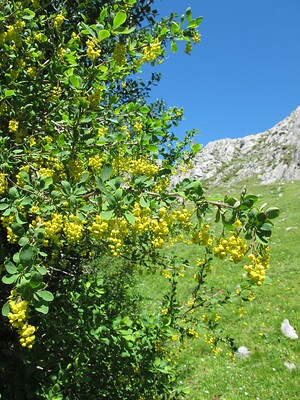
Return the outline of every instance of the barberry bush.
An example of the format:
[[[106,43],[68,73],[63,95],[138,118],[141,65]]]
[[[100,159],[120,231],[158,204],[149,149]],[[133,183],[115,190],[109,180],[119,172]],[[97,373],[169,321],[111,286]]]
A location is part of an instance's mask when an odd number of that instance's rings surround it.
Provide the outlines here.
[[[2,0],[0,11],[0,228],[0,257],[2,318],[0,328],[0,397],[12,399],[177,399],[184,396],[185,389],[178,381],[175,359],[177,346],[187,337],[199,337],[199,321],[194,310],[204,308],[208,314],[203,322],[208,330],[215,327],[214,307],[225,303],[233,296],[248,294],[252,287],[263,283],[269,263],[268,239],[271,235],[273,220],[280,212],[275,208],[257,208],[257,196],[241,193],[240,198],[208,199],[200,182],[186,179],[172,188],[171,179],[179,168],[188,166],[200,146],[193,143],[193,132],[188,132],[180,143],[172,131],[182,118],[182,110],[176,107],[168,108],[161,102],[150,103],[148,95],[152,85],[160,80],[154,72],[147,82],[141,79],[143,66],[161,64],[169,50],[176,53],[178,41],[184,41],[187,55],[201,39],[197,29],[203,18],[194,18],[189,7],[180,19],[174,14],[159,21],[152,0],[82,1],[30,0],[14,1]],[[148,308],[134,289],[136,276],[141,269],[162,274],[168,283],[168,289],[162,295],[160,308],[154,311]],[[239,291],[220,291],[217,298],[209,288],[207,281],[213,257],[241,266],[236,272],[242,277]],[[197,246],[200,255],[196,265],[191,265],[171,250],[174,243],[182,240]],[[188,299],[178,298],[178,279],[185,279],[186,268],[193,268],[195,284]],[[219,229],[214,233],[211,222],[213,213]]]

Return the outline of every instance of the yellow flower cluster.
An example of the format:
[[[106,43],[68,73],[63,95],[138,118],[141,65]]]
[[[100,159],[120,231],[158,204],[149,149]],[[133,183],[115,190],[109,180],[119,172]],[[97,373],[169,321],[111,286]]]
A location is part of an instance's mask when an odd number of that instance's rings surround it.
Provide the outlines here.
[[[162,52],[162,48],[160,40],[157,37],[153,42],[143,48],[143,54],[140,60],[140,64],[153,61],[160,56]]]
[[[189,211],[185,208],[182,209],[173,211],[172,218],[173,216],[173,220],[177,221],[182,228],[187,228],[191,225],[191,221],[192,211]]]
[[[111,228],[110,234],[108,238],[109,245],[108,246],[110,250],[112,255],[116,257],[120,256],[125,237],[127,236],[129,231],[128,226],[128,221],[122,218],[116,218],[114,225],[112,230]]]
[[[83,173],[86,172],[85,167],[84,169],[84,164],[81,160],[77,159],[76,160],[72,159],[69,163],[69,171],[70,175],[74,180],[75,181],[79,181]]]
[[[93,222],[88,229],[90,232],[91,237],[97,241],[103,240],[108,242],[108,247],[114,256],[119,256],[124,243],[125,238],[136,238],[137,235],[146,234],[150,235],[153,247],[158,248],[162,248],[173,226],[179,216],[178,211],[168,214],[166,207],[161,207],[158,211],[157,216],[153,217],[150,216],[151,210],[147,207],[142,207],[137,201],[131,211],[134,216],[134,221],[131,225],[125,218],[113,218],[109,220],[102,219],[101,216],[96,216]],[[179,220],[179,223],[188,224],[190,216],[189,211],[185,211]],[[182,271],[180,271],[181,277],[182,275]]]
[[[151,224],[151,230],[154,234],[154,239],[153,237],[152,243],[155,248],[160,248],[164,245],[165,241],[166,238],[169,233],[168,223],[165,219],[161,218],[159,219],[152,219]]]
[[[216,343],[216,339],[214,337],[210,337],[206,335],[204,337],[205,342],[211,346],[212,349],[213,345],[214,347]]]
[[[92,224],[88,229],[91,233],[91,237],[93,238],[97,241],[99,241],[103,239],[108,231],[109,225],[107,221],[102,219],[101,216],[97,215],[95,218],[94,222]]]
[[[147,177],[151,177],[156,174],[159,170],[159,166],[150,162],[146,158],[134,159],[127,159],[121,155],[122,156],[115,157],[112,162],[112,165],[115,173],[120,173],[124,172],[128,173],[132,175],[146,175]]]
[[[25,182],[22,177],[22,172],[29,173],[30,167],[29,165],[23,165],[19,170],[19,171],[16,176],[17,180],[17,185],[20,185],[18,186],[23,187],[25,183]]]
[[[165,277],[165,278],[170,280],[171,278],[172,280],[172,275],[170,271],[166,269],[165,269],[161,271],[161,275]]]
[[[170,214],[167,213],[167,207],[161,207],[158,211],[158,217],[151,218],[149,215],[151,211],[149,207],[141,207],[139,203],[136,202],[132,211],[135,218],[135,221],[133,227],[135,233],[144,233],[148,232],[152,233],[152,242],[153,246],[157,248],[161,248],[165,243],[166,238],[169,234],[171,229],[175,223],[179,223],[182,227],[186,227],[190,225],[190,219],[191,215],[189,211],[185,209],[182,210],[182,213],[177,210]]]
[[[149,177],[150,177],[156,174],[159,170],[159,166],[152,163],[151,163],[144,158],[141,158],[137,160],[130,160],[129,167],[129,172],[133,175],[138,174],[145,175]]]
[[[102,126],[98,128],[98,133],[97,131],[98,137],[102,137],[106,135],[108,131],[108,129],[109,128],[105,127]]]
[[[149,216],[150,212],[150,208],[146,207],[142,208],[138,202],[135,202],[132,212],[135,218],[134,226],[134,230],[138,233],[149,231],[150,227],[150,220]]]
[[[66,216],[64,222],[63,231],[69,244],[78,243],[81,239],[83,235],[83,230],[85,222],[86,221],[79,220],[77,216],[73,215],[71,215],[67,218]]]
[[[88,163],[89,167],[93,168],[94,169],[98,172],[100,172],[103,164],[103,159],[98,155],[97,155],[93,157],[90,157]]]
[[[6,190],[6,180],[5,175],[6,174],[0,173],[0,195],[4,194]]]
[[[88,39],[86,43],[87,47],[87,51],[86,52],[87,56],[91,61],[95,61],[96,58],[100,56],[101,52],[102,51],[98,48],[97,47],[97,43],[96,45],[95,41]]]
[[[9,131],[11,132],[15,132],[17,131],[19,126],[19,122],[15,120],[10,120],[8,126]]]
[[[199,332],[194,328],[188,328],[188,334],[193,337],[195,338],[199,338]]]
[[[15,217],[14,215],[11,215],[7,216],[2,216],[1,218],[1,222],[3,227],[6,227],[7,233],[7,241],[10,243],[16,243],[18,238],[18,237],[13,231],[10,225],[14,222],[15,222]]]
[[[35,334],[35,327],[27,323],[28,306],[27,302],[18,298],[17,300],[13,300],[13,290],[9,302],[10,311],[8,314],[8,318],[11,325],[16,328],[20,336],[20,343],[22,347],[26,347],[30,349],[32,348],[34,343],[35,337],[34,332]]]
[[[39,176],[46,178],[49,177],[53,177],[55,173],[56,172],[52,169],[48,168],[40,168],[38,172]]]
[[[189,42],[187,42],[185,48],[185,53],[189,55],[191,53],[192,49],[192,44]]]
[[[35,205],[31,206],[31,207],[29,211],[33,214],[38,214],[40,211],[40,207],[36,205]]]
[[[47,99],[48,102],[54,102],[59,99],[62,93],[62,89],[58,86],[55,86],[51,89],[49,97]]]
[[[233,235],[228,239],[221,239],[218,244],[213,250],[215,256],[221,259],[224,259],[229,253],[231,257],[228,259],[232,262],[237,263],[241,261],[244,257],[248,249],[248,247],[245,241],[241,238],[235,235]]]
[[[208,224],[201,224],[200,229],[194,233],[194,234],[192,238],[193,243],[205,246],[212,246],[213,242],[213,240],[211,236],[209,231],[210,229],[210,225]]]
[[[35,77],[36,73],[36,69],[33,67],[28,67],[26,71],[27,74],[31,79]]]
[[[0,35],[0,45],[5,42],[12,42],[10,41],[20,42],[20,38],[19,33],[21,32],[25,25],[25,22],[23,21],[16,21],[13,25],[9,25],[6,31],[1,34]]]
[[[104,88],[102,87],[97,87],[93,93],[89,95],[88,100],[89,103],[92,109],[97,108],[95,107],[99,106],[101,99],[103,95],[103,92]]]
[[[60,239],[60,235],[63,225],[63,216],[55,213],[56,214],[52,214],[51,220],[44,222],[44,230],[45,228],[44,239],[43,244],[48,247],[49,243],[59,243]],[[38,225],[33,220],[32,225],[34,226]],[[39,217],[36,221],[36,222],[40,222],[40,221]]]
[[[32,147],[36,145],[37,143],[35,138],[34,137],[30,137],[32,138],[29,138],[29,146]]]
[[[167,177],[165,177],[158,182],[160,183],[155,184],[153,187],[153,191],[157,193],[164,191],[168,189],[170,185],[170,179]]]
[[[265,254],[256,256],[253,254],[249,254],[248,257],[251,263],[250,265],[246,265],[245,264],[244,269],[247,273],[247,274],[251,281],[257,285],[261,285],[264,281],[266,276],[266,271],[269,267],[270,257],[269,253],[269,249],[268,246],[265,250]]]
[[[196,299],[193,297],[191,299],[190,297],[188,301],[187,302],[187,307],[192,308],[190,307],[194,307]]]
[[[195,30],[192,35],[192,39],[195,44],[199,43],[201,40],[201,36],[198,31]]]
[[[54,17],[53,26],[56,28],[60,28],[65,18],[62,14],[57,14],[55,18]]]
[[[41,42],[43,38],[43,34],[40,32],[36,33],[35,32],[33,36],[34,40],[35,40],[39,42]]]
[[[113,58],[118,66],[123,66],[126,62],[126,49],[125,45],[120,43],[121,42],[117,42],[115,46],[113,54]]]
[[[65,48],[61,47],[57,50],[57,54],[56,52],[58,58],[61,60],[63,60],[67,52],[67,50]]]
[[[96,216],[94,221],[88,229],[90,231],[91,237],[98,241],[103,240],[107,240],[109,244],[108,245],[109,250],[112,255],[118,257],[121,253],[121,252],[125,237],[129,235],[129,228],[127,220],[123,218],[115,218],[108,221],[102,219],[101,216]]]
[[[63,175],[62,172],[64,168],[63,164],[62,163],[58,158],[52,157],[50,156],[45,160],[41,158],[37,163],[36,165],[35,165],[38,170],[38,172],[39,176],[48,177],[53,177],[56,181],[58,178],[63,179]],[[46,144],[50,144],[49,140],[49,136],[42,138],[48,143]]]
[[[138,132],[141,132],[143,128],[143,123],[139,121],[136,121],[133,126],[133,129]]]

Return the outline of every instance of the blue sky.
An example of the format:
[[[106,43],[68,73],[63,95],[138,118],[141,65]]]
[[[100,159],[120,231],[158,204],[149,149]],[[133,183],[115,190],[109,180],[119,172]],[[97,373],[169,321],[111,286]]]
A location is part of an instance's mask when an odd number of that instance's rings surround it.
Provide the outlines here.
[[[200,129],[195,141],[204,145],[209,141],[225,138],[234,138],[260,132],[268,129],[287,116],[300,104],[300,0],[156,0],[155,5],[161,17],[167,16],[172,10],[181,15],[190,5],[194,17],[203,15],[204,19],[199,30],[202,36],[202,42],[194,47],[192,54],[188,56],[181,50],[174,54],[170,52],[166,61],[160,66],[155,67],[155,70],[162,73],[162,80],[152,93],[152,99],[163,98],[169,106],[183,107],[185,119],[176,132],[180,138],[185,131],[193,128]]]

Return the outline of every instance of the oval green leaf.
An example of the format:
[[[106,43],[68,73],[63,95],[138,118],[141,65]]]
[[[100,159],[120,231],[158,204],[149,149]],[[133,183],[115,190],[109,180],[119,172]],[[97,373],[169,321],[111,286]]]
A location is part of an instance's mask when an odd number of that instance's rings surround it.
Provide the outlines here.
[[[53,301],[54,300],[54,296],[53,295],[50,291],[42,290],[37,292],[36,291],[36,295],[43,300],[47,302]]]
[[[126,21],[127,17],[126,13],[122,11],[119,11],[114,18],[113,23],[113,29],[115,29],[122,25],[125,21]]]

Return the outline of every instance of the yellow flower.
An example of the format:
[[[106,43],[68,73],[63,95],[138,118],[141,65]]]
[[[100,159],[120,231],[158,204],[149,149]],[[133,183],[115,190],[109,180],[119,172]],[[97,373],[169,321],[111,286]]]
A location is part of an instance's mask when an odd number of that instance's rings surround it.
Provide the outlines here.
[[[0,195],[4,194],[6,190],[6,182],[5,175],[2,173],[0,173]]]
[[[91,61],[95,61],[96,58],[100,56],[101,52],[101,50],[96,48],[97,44],[92,40],[88,39],[86,43],[87,47],[87,51],[86,52],[87,56]]]
[[[57,15],[54,20],[53,24],[55,28],[60,28],[65,18],[62,14],[57,14]]]
[[[15,120],[10,120],[9,123],[8,128],[10,132],[15,132],[17,131],[19,126],[19,122]]]

